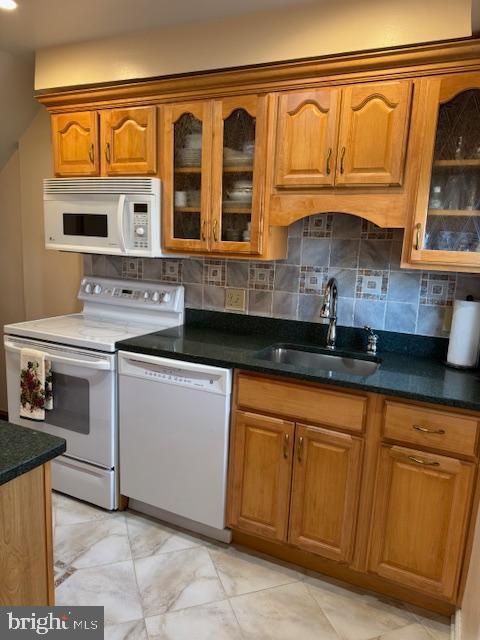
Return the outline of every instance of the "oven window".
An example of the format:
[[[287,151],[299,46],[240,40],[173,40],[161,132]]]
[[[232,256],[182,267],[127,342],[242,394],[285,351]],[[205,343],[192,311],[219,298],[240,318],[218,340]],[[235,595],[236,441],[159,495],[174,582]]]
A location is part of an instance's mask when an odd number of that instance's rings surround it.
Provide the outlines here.
[[[54,408],[46,413],[46,419],[48,424],[62,428],[66,430],[88,435],[90,431],[90,389],[89,381],[85,379],[53,372],[53,378]]]
[[[69,213],[63,213],[63,229],[64,235],[74,236],[95,237],[101,237],[106,238],[108,235],[108,216],[105,214],[91,214]]]

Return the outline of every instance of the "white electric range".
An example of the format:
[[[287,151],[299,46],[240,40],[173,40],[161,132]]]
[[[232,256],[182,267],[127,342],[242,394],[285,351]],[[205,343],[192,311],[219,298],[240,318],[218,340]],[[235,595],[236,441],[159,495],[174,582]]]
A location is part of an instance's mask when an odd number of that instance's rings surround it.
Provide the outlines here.
[[[115,345],[117,341],[184,324],[184,290],[182,286],[136,281],[106,279],[91,276],[82,279],[78,297],[84,304],[82,313],[11,324],[4,327],[4,342],[6,357],[9,420],[13,423],[63,437],[67,442],[66,453],[52,461],[52,483],[54,489],[108,509],[117,509],[119,496],[118,459],[117,356]],[[44,423],[20,418],[20,350],[26,346],[44,352],[52,363],[53,379],[54,409],[47,412]]]

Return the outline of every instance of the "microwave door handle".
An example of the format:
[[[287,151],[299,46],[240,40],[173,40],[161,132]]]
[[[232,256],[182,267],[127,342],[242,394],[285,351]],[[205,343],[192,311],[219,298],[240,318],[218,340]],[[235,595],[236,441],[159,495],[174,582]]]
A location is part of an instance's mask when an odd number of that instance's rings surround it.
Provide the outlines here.
[[[73,358],[54,355],[45,352],[45,358],[49,360],[53,363],[66,364],[76,366],[83,366],[91,369],[102,370],[107,370],[111,369],[111,363],[105,360],[84,360]],[[19,353],[21,352],[21,348],[14,345],[7,341],[4,345],[5,350],[10,352]]]
[[[128,253],[126,243],[124,232],[124,216],[125,202],[126,198],[125,194],[120,194],[117,207],[117,221],[118,233],[120,241],[121,253],[125,255]]]

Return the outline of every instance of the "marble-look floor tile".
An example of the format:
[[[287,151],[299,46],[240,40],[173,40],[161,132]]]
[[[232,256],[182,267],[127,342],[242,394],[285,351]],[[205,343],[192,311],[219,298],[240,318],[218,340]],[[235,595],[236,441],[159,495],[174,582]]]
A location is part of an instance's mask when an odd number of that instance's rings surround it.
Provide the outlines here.
[[[148,635],[150,640],[242,640],[242,635],[238,624],[228,601],[222,601],[194,607],[152,617],[146,619]]]
[[[53,501],[53,508],[55,512],[55,526],[67,525],[118,516],[118,512],[108,511],[62,494],[54,492],[52,497]]]
[[[223,586],[228,596],[234,596],[282,585],[297,581],[303,577],[299,572],[292,569],[238,550],[234,548],[226,549],[208,549]]]
[[[308,590],[323,610],[341,638],[345,640],[370,640],[388,632],[406,626],[415,622],[413,615],[405,609],[381,597],[355,589],[347,589],[334,582],[327,582],[312,576],[306,580]]]
[[[184,608],[225,599],[225,594],[211,559],[206,549],[200,547],[175,552],[159,554],[135,560],[135,569],[143,605],[145,616],[150,616]]]
[[[375,640],[432,640],[431,636],[428,633],[420,624],[415,623],[386,633],[374,639]]]
[[[131,559],[130,545],[127,534],[127,529],[124,516],[113,518],[107,518],[97,521],[90,521],[71,525],[57,526],[55,532],[54,542],[55,560],[78,568],[90,567],[124,561]]]
[[[63,606],[77,606],[100,605],[105,607],[105,625],[143,619],[143,614],[137,587],[132,560],[93,568],[79,569],[57,587],[56,592],[56,605]]]
[[[234,597],[230,601],[245,638],[249,640],[338,640],[338,636],[319,606],[315,602],[302,581],[270,589]]]
[[[133,558],[140,558],[161,553],[171,552],[185,549],[195,547],[200,545],[199,539],[186,533],[172,529],[161,523],[137,513],[128,512],[125,514],[127,529]]]
[[[105,626],[104,633],[104,640],[148,640],[148,638],[144,619]]]
[[[407,604],[406,607],[412,612],[416,619],[429,633],[433,640],[449,640],[451,636],[451,622],[448,618],[432,612],[428,612],[412,605]]]

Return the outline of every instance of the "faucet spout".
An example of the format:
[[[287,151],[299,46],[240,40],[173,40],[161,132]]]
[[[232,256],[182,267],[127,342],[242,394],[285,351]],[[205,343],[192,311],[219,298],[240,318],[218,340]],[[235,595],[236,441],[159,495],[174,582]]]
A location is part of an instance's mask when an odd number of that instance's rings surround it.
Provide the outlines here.
[[[329,325],[327,333],[326,345],[327,349],[334,350],[336,345],[336,332],[337,310],[338,286],[335,278],[330,278],[326,286],[324,300],[320,312],[320,317],[325,318],[329,320]]]

